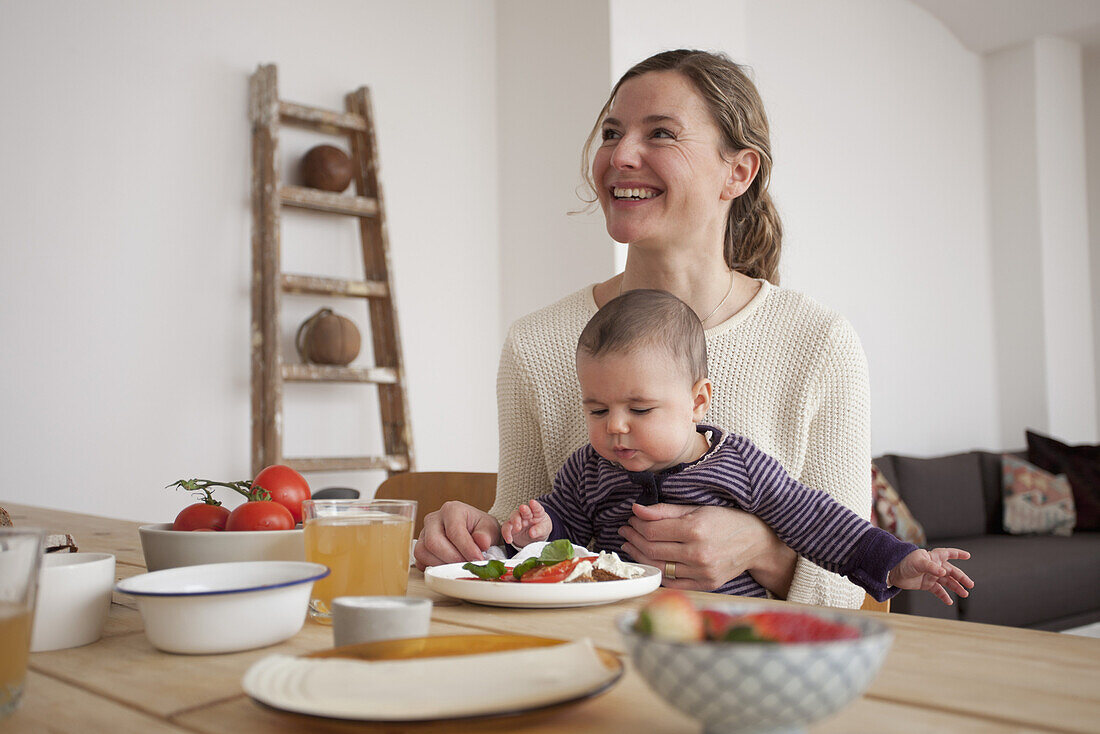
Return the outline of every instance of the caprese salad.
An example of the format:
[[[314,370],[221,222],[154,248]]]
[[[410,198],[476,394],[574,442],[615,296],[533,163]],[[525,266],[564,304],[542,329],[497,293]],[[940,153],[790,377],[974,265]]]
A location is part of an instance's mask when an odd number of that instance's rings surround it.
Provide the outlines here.
[[[462,566],[473,575],[465,579],[498,582],[544,583],[570,583],[626,580],[639,577],[645,573],[644,569],[636,565],[623,562],[615,552],[601,552],[597,555],[578,556],[570,540],[562,539],[546,544],[539,556],[529,558],[515,565],[509,565],[503,561],[494,559],[481,564],[470,562]]]

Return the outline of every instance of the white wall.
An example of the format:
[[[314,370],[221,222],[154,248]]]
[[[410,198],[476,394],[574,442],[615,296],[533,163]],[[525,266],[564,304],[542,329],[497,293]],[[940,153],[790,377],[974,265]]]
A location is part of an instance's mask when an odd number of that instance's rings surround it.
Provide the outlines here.
[[[660,0],[610,0],[612,39],[612,85],[634,64],[657,52],[681,48],[690,48],[723,52],[737,60],[746,57],[747,33],[747,0],[694,0],[680,4],[676,14],[662,12],[668,5]]]
[[[1091,311],[1093,318],[1093,350],[1094,365],[1100,366],[1100,47],[1086,51],[1083,58],[1084,121],[1086,157],[1087,206],[1089,214],[1089,249],[1091,280]],[[1100,369],[1097,369],[1094,382],[1096,395],[1100,396]],[[1096,421],[1100,426],[1100,399],[1097,400]]]
[[[1086,146],[1081,51],[1076,43],[1054,38],[1040,38],[987,56],[987,101],[990,120],[990,189],[992,194],[1000,395],[1004,409],[1001,432],[1007,442],[1023,426],[1073,442],[1095,442],[1098,437],[1093,315],[1093,279],[1090,274],[1088,233],[1089,221],[1086,182]]]
[[[522,315],[553,302],[587,284],[606,279],[614,272],[613,256],[600,210],[586,211],[580,171],[583,144],[607,95],[609,70],[608,15],[605,3],[586,0],[563,0],[553,3],[525,0],[497,0],[500,151],[501,329]]]
[[[1011,436],[1023,425],[1043,433],[1049,432],[1049,397],[1047,391],[1047,342],[1043,303],[1040,211],[1037,205],[1039,198],[1039,151],[1035,133],[1037,97],[1033,49],[1029,46],[1006,49],[985,57],[987,82],[986,101],[990,123],[988,139],[992,242],[995,255],[992,262],[997,319],[995,325],[997,363],[1007,367],[999,372],[998,387],[1002,412],[1001,441],[1010,446]]]
[[[0,445],[7,473],[0,499],[143,520],[169,520],[186,500],[163,487],[181,477],[245,478],[249,470],[249,313],[250,245],[248,78],[258,63],[277,62],[284,99],[342,109],[344,94],[366,83],[373,92],[419,468],[494,470],[496,449],[494,375],[499,342],[495,49],[494,7],[486,2],[329,0],[319,2],[178,0],[153,3],[123,0],[16,2],[0,2],[0,156],[6,175],[0,178]],[[288,387],[286,423],[287,453],[363,454],[381,451],[376,418],[357,407],[373,387]],[[285,269],[353,275],[359,266],[350,224],[299,212],[286,212]],[[325,301],[286,299],[285,335]],[[349,483],[372,491],[376,475],[312,475],[313,484]],[[322,140],[288,132],[283,143],[288,162]],[[356,316],[367,336],[363,304],[336,301],[337,309]]]
[[[872,451],[923,454],[998,446],[989,241],[983,146],[982,75],[981,62],[928,14],[901,0],[846,0],[828,3],[796,0],[782,3],[749,3],[749,57],[770,114],[775,152],[774,193],[786,228],[782,269],[783,285],[805,292],[847,316],[858,331],[868,358],[871,382]]]
[[[1035,40],[1037,108],[1037,137],[1039,145],[1039,199],[1043,252],[1043,290],[1047,340],[1047,389],[1050,396],[1050,431],[1071,441],[1096,442],[1100,437],[1095,411],[1081,408],[1096,405],[1095,374],[1090,283],[1081,48],[1076,43],[1056,38],[1042,38]]]

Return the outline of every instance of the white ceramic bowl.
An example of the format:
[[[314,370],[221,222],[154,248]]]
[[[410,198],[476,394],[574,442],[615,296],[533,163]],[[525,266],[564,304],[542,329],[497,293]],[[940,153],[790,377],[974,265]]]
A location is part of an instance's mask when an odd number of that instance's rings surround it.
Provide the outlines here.
[[[861,694],[874,679],[893,640],[893,633],[883,623],[858,614],[822,609],[801,609],[797,611],[858,628],[859,638],[809,643],[708,642],[690,643],[666,642],[633,632],[636,612],[619,619],[619,626],[634,665],[648,684],[670,704],[703,723],[705,732],[739,732],[800,731],[802,727],[830,715]],[[761,607],[730,605],[712,607],[728,613],[762,612]]]
[[[115,556],[105,553],[53,553],[44,555],[40,569],[30,651],[35,652],[65,649],[93,643],[101,637],[111,603],[111,594],[115,579]]]
[[[346,596],[335,598],[332,603],[332,623],[335,647],[340,647],[373,641],[426,636],[429,631],[433,602],[426,598],[383,596]]]
[[[170,523],[139,526],[139,533],[147,570],[154,571],[193,565],[241,561],[305,561],[303,530],[235,531],[203,532],[173,531]]]
[[[279,561],[254,561],[197,565],[151,572],[120,581],[115,587],[118,591],[135,597],[144,622],[146,635],[156,648],[169,652],[191,654],[225,653],[262,647],[280,642],[296,634],[303,626],[313,582],[330,574],[327,566],[312,563]]]

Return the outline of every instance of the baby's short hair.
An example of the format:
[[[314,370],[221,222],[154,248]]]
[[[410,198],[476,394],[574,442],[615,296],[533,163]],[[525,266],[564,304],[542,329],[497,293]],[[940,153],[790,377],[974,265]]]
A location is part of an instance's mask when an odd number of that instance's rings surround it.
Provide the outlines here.
[[[708,376],[706,343],[702,324],[693,310],[676,296],[661,290],[640,289],[626,292],[608,302],[593,316],[582,331],[578,341],[578,351],[595,358],[605,354],[628,353],[641,346],[656,346],[664,348],[672,359],[678,362],[691,377],[693,383]]]

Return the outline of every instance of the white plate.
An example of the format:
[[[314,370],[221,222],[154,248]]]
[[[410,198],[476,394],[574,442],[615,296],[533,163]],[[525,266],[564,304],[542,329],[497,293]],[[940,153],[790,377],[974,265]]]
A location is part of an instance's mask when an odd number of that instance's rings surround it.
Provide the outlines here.
[[[530,583],[469,580],[473,575],[460,562],[427,568],[423,574],[429,588],[444,595],[485,605],[526,608],[551,608],[589,606],[610,603],[651,593],[659,587],[662,576],[657,568],[640,564],[628,564],[644,569],[645,573],[639,577],[627,580],[580,583]]]
[[[273,655],[259,660],[243,675],[242,686],[247,695],[262,704],[285,711],[329,718],[365,721],[419,721],[508,715],[584,699],[606,691],[623,675],[623,662],[613,653],[593,647],[589,640],[570,642],[528,636],[483,634],[401,639],[348,646],[300,657]]]

